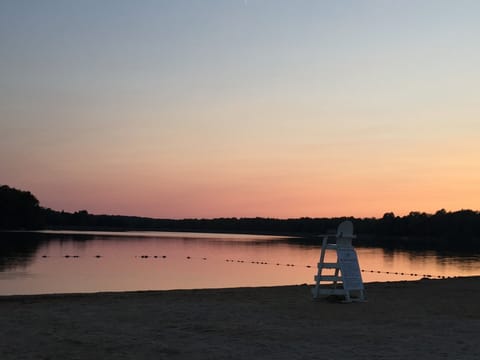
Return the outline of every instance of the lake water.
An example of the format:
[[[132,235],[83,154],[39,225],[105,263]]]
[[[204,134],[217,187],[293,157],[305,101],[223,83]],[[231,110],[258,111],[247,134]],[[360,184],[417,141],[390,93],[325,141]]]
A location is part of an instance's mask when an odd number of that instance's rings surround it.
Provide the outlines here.
[[[274,236],[156,232],[62,232],[48,231],[24,233],[0,233],[0,295],[25,294],[180,289],[286,285],[307,283],[312,285],[320,252],[320,244],[306,244],[298,239]],[[416,280],[427,275],[431,277],[480,275],[480,254],[460,255],[431,252],[386,251],[379,248],[364,248],[356,246],[364,282],[381,281]]]

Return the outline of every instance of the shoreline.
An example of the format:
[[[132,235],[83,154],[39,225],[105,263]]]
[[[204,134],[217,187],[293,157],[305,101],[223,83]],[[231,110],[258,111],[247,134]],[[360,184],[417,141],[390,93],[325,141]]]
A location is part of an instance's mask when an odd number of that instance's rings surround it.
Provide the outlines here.
[[[112,359],[249,359],[253,358],[270,359],[404,359],[408,357],[472,359],[480,359],[480,345],[477,340],[480,330],[480,277],[460,277],[440,280],[427,280],[378,283],[365,283],[367,302],[347,304],[313,300],[310,291],[311,285],[209,289],[88,293],[0,296],[0,323],[4,340],[0,345],[0,356],[6,360],[23,358],[44,359],[89,359],[93,358]]]
[[[250,286],[230,287],[208,288],[180,288],[160,290],[153,289],[149,290],[129,290],[107,291],[73,292],[44,293],[24,294],[0,294],[0,303],[9,299],[14,300],[25,300],[22,298],[32,298],[34,299],[51,298],[86,297],[91,296],[106,296],[125,295],[132,296],[146,294],[154,294],[175,293],[180,296],[182,293],[199,292],[203,292],[207,293],[212,292],[237,291],[259,290],[263,289],[278,290],[295,287],[307,287],[312,289],[316,284],[310,283],[304,283],[302,284],[274,285],[270,286]],[[480,282],[480,274],[473,276],[427,277],[419,279],[409,280],[379,281],[363,282],[366,288],[370,287],[374,288],[398,284],[399,285],[407,283],[422,283],[430,281],[461,280],[476,279]]]
[[[0,234],[5,233],[15,234],[30,233],[45,235],[65,234],[69,235],[82,234],[91,235],[114,236],[108,233],[118,233],[129,237],[132,233],[166,233],[214,235],[225,235],[258,236],[275,237],[287,239],[293,243],[313,245],[321,245],[323,237],[327,234],[307,232],[263,231],[245,231],[239,230],[235,231],[221,230],[193,229],[167,229],[161,228],[157,229],[143,228],[85,227],[53,227],[38,229],[26,230],[28,229],[6,230],[0,229]],[[440,252],[451,252],[461,254],[469,254],[473,251],[478,252],[480,249],[477,242],[457,243],[449,243],[448,238],[442,237],[410,235],[412,236],[394,235],[385,235],[380,237],[374,234],[357,233],[354,242],[355,247],[370,248],[372,247],[387,250],[403,250],[415,252],[431,251]]]

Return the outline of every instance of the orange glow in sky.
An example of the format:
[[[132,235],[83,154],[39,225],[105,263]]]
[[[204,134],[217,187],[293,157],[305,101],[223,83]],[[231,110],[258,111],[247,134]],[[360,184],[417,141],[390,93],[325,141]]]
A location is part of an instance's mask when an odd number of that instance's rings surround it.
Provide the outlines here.
[[[480,202],[480,104],[478,98],[480,80],[478,40],[480,3],[464,1],[454,3],[438,1],[386,3],[376,1],[348,2],[207,1],[198,2],[118,3],[109,5],[92,2],[41,4],[32,0],[28,7],[13,1],[0,4],[0,42],[2,50],[0,74],[0,183],[33,192],[44,206],[59,210],[172,218],[221,217],[381,216],[390,210],[401,216],[411,211],[477,209]]]

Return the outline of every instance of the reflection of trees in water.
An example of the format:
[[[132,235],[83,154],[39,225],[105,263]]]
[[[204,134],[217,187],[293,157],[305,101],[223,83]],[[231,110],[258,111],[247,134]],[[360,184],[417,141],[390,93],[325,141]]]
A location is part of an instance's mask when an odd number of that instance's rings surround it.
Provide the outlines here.
[[[10,269],[23,268],[27,267],[35,258],[39,250],[51,241],[68,242],[74,242],[77,247],[85,247],[85,242],[94,238],[92,235],[62,234],[53,234],[33,232],[0,232],[0,272]]]
[[[405,247],[403,248],[383,248],[383,253],[384,259],[387,259],[393,263],[395,258],[399,256],[406,256],[411,263],[424,264],[432,263],[433,262],[442,268],[452,265],[462,270],[470,271],[476,268],[480,269],[480,252],[462,250],[464,251],[444,249],[429,250]]]
[[[4,271],[8,269],[28,266],[33,260],[39,248],[45,240],[38,234],[32,233],[24,233],[2,232],[0,235],[0,271]]]
[[[46,233],[40,232],[0,232],[0,272],[17,268],[24,268],[30,265],[36,257],[43,255],[41,251],[48,250],[49,243],[54,242],[78,249],[84,249],[91,240],[102,240],[113,239],[117,241],[135,242],[145,240],[147,237],[120,236],[113,234]],[[393,263],[398,256],[405,256],[412,262],[420,263],[433,261],[439,265],[455,264],[455,266],[465,270],[480,268],[480,251],[455,250],[443,248],[433,249],[429,246],[426,248],[419,245],[425,245],[425,242],[399,241],[382,241],[382,245],[389,244],[390,246],[380,246],[361,237],[354,240],[354,246],[360,248],[382,249],[384,261]],[[213,240],[202,238],[182,238],[184,242],[213,241],[217,247],[225,246],[231,247],[234,245],[242,247],[261,246],[274,247],[279,245],[305,249],[320,248],[322,243],[322,237],[277,237],[264,240],[253,239],[248,241],[231,239],[222,241],[217,239]]]
[[[354,247],[368,249],[382,249],[383,261],[393,264],[396,258],[400,256],[405,256],[413,263],[428,263],[433,261],[440,266],[444,266],[453,264],[457,267],[463,270],[470,270],[478,268],[480,272],[480,251],[476,248],[452,246],[451,243],[447,244],[436,239],[428,238],[389,237],[387,240],[383,239],[371,239],[367,237],[359,236],[353,243]],[[279,241],[297,246],[308,248],[321,246],[323,237],[319,237],[296,237],[286,238]]]

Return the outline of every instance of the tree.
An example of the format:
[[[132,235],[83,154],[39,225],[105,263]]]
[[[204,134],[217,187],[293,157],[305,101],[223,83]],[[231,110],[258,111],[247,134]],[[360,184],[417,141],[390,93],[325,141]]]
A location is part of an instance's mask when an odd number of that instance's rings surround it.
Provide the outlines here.
[[[36,197],[27,191],[22,191],[5,185],[1,185],[0,188],[0,229],[35,229],[41,227],[42,223],[42,212]]]

